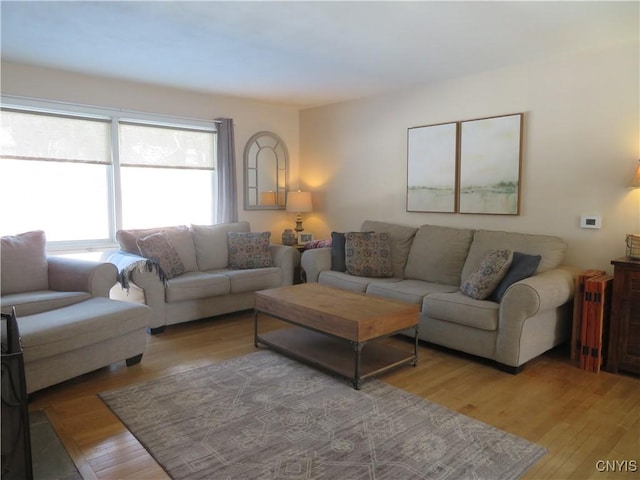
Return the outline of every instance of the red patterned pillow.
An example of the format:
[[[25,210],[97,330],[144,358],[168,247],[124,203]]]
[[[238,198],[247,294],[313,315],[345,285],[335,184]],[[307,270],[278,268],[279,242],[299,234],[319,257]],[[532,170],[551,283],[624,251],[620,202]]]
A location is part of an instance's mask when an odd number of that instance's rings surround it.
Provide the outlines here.
[[[149,259],[157,263],[167,279],[175,277],[185,272],[185,267],[177,253],[167,233],[165,232],[159,232],[142,238],[138,238],[136,242],[141,256]]]

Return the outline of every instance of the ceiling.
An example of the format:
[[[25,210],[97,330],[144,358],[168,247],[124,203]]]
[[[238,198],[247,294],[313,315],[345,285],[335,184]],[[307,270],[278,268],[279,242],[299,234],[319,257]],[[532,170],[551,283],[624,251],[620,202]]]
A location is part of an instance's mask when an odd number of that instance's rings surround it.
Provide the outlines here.
[[[4,1],[0,2],[2,60],[251,99],[303,108],[368,96],[479,72],[566,55],[580,54],[629,42],[639,43],[639,2],[508,2],[422,1],[363,2],[321,1],[317,2],[177,1]]]

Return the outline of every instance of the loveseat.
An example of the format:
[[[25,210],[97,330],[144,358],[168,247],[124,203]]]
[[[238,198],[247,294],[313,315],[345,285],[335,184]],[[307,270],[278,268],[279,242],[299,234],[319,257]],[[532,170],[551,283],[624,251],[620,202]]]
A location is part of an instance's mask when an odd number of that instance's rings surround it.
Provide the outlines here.
[[[302,255],[301,264],[306,274],[307,281],[418,304],[421,308],[419,338],[427,342],[492,360],[500,368],[517,373],[526,362],[569,339],[572,319],[571,308],[577,269],[562,264],[568,243],[557,237],[538,235],[426,225],[414,227],[367,220],[362,225],[358,236],[334,232],[332,247],[307,250]],[[369,251],[358,252],[364,232],[372,233],[378,243],[370,246]],[[374,265],[366,265],[373,258]]]
[[[117,269],[111,264],[51,256],[46,256],[46,239],[44,231],[34,231],[12,236],[2,237],[0,249],[0,305],[2,312],[9,315],[14,307],[22,345],[27,391],[29,393],[123,360],[130,366],[140,362],[146,346],[147,332],[152,310],[145,306],[109,299],[109,292],[117,279]]]
[[[111,297],[148,305],[154,310],[149,333],[160,333],[166,326],[179,323],[254,308],[254,291],[293,284],[294,269],[299,265],[300,253],[293,247],[270,243],[270,232],[251,232],[248,221],[213,225],[176,226],[117,231],[119,250],[105,252],[101,258],[116,265],[120,273],[120,284],[111,289]]]

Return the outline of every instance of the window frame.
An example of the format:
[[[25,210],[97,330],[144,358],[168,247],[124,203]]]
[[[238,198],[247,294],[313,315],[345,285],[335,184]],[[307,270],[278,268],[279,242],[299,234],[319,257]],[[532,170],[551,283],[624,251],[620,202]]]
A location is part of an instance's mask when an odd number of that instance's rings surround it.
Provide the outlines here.
[[[93,240],[47,241],[47,251],[53,253],[96,252],[117,247],[116,231],[122,228],[123,209],[121,183],[121,168],[119,152],[119,127],[122,123],[206,132],[213,133],[214,157],[213,171],[217,171],[216,145],[217,141],[217,121],[149,113],[69,103],[5,95],[0,97],[0,109],[19,112],[100,121],[110,123],[110,145],[111,161],[107,164],[110,168],[107,181],[108,203],[108,224],[109,238]],[[210,222],[216,222],[213,217]],[[217,186],[212,185],[212,190]]]

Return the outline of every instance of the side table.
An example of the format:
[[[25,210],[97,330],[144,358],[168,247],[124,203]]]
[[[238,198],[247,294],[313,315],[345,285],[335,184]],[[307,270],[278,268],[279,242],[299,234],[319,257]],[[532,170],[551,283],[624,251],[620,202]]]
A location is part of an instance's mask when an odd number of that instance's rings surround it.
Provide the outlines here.
[[[306,276],[304,271],[301,265],[298,265],[294,271],[294,284],[297,284],[306,283]],[[301,255],[302,255],[305,249],[305,245],[294,245],[294,246],[298,251]]]
[[[628,256],[610,261],[614,268],[613,301],[612,305],[608,355],[606,370],[613,373],[622,370],[640,374],[640,259],[633,259]]]
[[[297,284],[306,283],[306,278],[304,272],[300,264],[294,268],[294,278],[293,283]],[[305,249],[305,245],[293,244],[295,245],[287,245],[297,249],[301,256]]]

